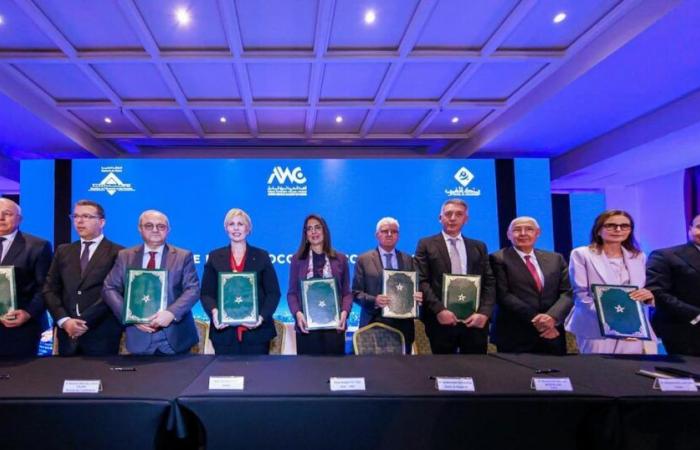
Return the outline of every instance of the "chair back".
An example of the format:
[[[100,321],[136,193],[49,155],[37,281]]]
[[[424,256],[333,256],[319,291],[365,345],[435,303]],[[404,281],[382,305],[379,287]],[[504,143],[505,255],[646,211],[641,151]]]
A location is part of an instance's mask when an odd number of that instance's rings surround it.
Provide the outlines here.
[[[285,327],[284,323],[274,319],[274,324],[276,332],[276,336],[270,341],[269,354],[273,355],[281,355],[284,347]]]
[[[413,345],[413,354],[432,354],[429,339],[426,334],[425,327],[422,321],[418,319],[414,319],[414,323],[415,337]]]
[[[398,354],[405,354],[405,339],[402,333],[397,329],[381,323],[375,322],[359,329],[353,334],[353,344],[355,355]]]

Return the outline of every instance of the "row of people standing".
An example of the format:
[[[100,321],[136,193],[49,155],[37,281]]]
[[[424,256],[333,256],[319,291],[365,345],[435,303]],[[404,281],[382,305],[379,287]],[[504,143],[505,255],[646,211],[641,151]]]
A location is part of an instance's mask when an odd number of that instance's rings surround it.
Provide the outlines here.
[[[590,293],[591,283],[635,284],[641,288],[631,294],[633,299],[658,306],[653,325],[673,353],[700,353],[697,323],[700,312],[696,289],[700,288],[700,215],[690,224],[688,245],[653,252],[648,271],[650,280],[645,281],[645,257],[634,241],[632,217],[623,211],[607,211],[597,218],[591,232],[591,245],[573,250],[571,260],[572,295],[566,263],[561,255],[534,249],[540,230],[535,218],[519,217],[509,225],[508,236],[513,246],[488,255],[485,244],[462,235],[461,230],[469,218],[467,204],[456,198],[443,203],[439,216],[442,232],[419,241],[414,258],[398,249],[399,223],[390,217],[380,220],[376,228],[378,246],[357,258],[352,286],[347,257],[332,247],[330,230],[322,217],[310,214],[304,221],[299,249],[292,258],[287,301],[296,321],[298,354],[344,354],[344,332],[353,300],[362,306],[361,326],[374,321],[384,321],[404,332],[408,350],[413,340],[413,319],[382,319],[380,311],[389,301],[381,292],[383,269],[418,270],[420,291],[414,297],[422,306],[422,318],[434,353],[485,353],[490,323],[498,351],[563,353],[565,349],[564,325],[575,333],[582,352],[623,353],[654,352],[642,342],[604,339],[599,330]],[[172,354],[185,352],[198,341],[191,310],[199,297],[212,320],[210,336],[217,353],[265,353],[275,333],[272,317],[280,298],[279,284],[267,252],[246,243],[253,224],[246,213],[236,208],[228,212],[223,222],[230,244],[211,252],[205,265],[201,294],[192,253],[165,242],[171,227],[166,216],[158,211],[145,211],[139,218],[138,229],[145,244],[126,249],[104,238],[105,212],[99,204],[85,199],[76,203],[72,217],[80,241],[59,246],[53,259],[49,243],[18,231],[22,209],[9,199],[0,199],[0,263],[15,266],[19,309],[0,317],[0,354],[34,355],[42,328],[44,301],[58,326],[59,354],[116,354],[123,328],[119,321],[123,305],[124,275],[127,268],[168,269],[168,308],[154,315],[149,323],[125,327],[127,350],[141,354]],[[252,271],[257,272],[260,316],[256,325],[225,327],[216,322],[217,273],[224,271]],[[339,288],[341,318],[338,330],[308,331],[300,305],[299,281],[316,277],[335,278]],[[443,274],[466,274],[482,276],[480,307],[472,316],[460,322],[441,301]]]

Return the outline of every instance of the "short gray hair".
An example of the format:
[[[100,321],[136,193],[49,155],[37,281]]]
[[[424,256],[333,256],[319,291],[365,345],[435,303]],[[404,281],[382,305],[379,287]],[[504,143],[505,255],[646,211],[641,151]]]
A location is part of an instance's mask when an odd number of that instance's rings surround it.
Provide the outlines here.
[[[508,227],[508,231],[511,232],[516,222],[528,221],[533,223],[537,229],[541,229],[536,219],[530,216],[520,216],[518,217],[517,217],[511,221]]]
[[[20,206],[16,202],[9,198],[5,197],[0,197],[0,200],[3,200],[9,203],[16,208],[18,216],[22,217],[22,211]]]
[[[397,229],[397,231],[400,227],[398,220],[392,217],[383,217],[377,222],[375,232],[379,232],[382,225],[387,224],[392,225],[396,225]]]
[[[154,209],[151,209],[143,211],[139,217],[138,224],[140,228],[144,216],[148,214],[159,214],[163,216],[168,227],[170,230],[170,224],[167,215],[160,211]]]
[[[448,204],[452,204],[461,206],[466,210],[464,211],[468,211],[468,204],[463,200],[459,198],[450,198],[444,202],[441,206],[440,213],[441,211],[441,214],[444,209]]]

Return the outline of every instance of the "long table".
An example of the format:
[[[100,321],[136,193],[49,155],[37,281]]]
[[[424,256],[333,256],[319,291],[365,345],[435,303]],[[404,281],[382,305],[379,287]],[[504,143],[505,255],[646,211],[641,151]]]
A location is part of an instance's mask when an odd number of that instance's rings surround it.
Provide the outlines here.
[[[700,395],[688,393],[663,393],[652,388],[652,379],[635,375],[636,370],[665,364],[700,373],[700,358],[685,357],[682,361],[652,361],[594,356],[493,355],[485,356],[371,356],[355,357],[247,356],[236,357],[218,356],[75,358],[44,358],[32,360],[0,360],[0,445],[1,449],[54,448],[197,448],[201,445],[207,448],[399,449],[534,449],[700,449]],[[533,376],[570,377],[574,392],[536,392],[529,387]],[[476,393],[438,392],[433,377],[473,377]],[[61,394],[64,379],[101,379],[104,389],[99,394]],[[245,376],[244,391],[209,391],[210,376]],[[332,377],[365,377],[366,391],[331,392],[328,380]],[[536,369],[557,369],[556,373],[538,376]],[[114,371],[113,367],[130,367],[135,371]],[[173,441],[174,435],[188,436],[188,440]]]

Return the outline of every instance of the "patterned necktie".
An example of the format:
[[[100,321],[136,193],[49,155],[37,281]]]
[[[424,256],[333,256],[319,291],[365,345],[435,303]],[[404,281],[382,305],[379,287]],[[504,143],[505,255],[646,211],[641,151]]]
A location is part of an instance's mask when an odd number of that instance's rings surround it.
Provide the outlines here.
[[[91,241],[86,241],[82,244],[84,244],[83,250],[81,254],[80,259],[81,275],[84,274],[84,273],[89,261],[89,250],[90,246],[95,242]]]
[[[6,239],[5,237],[0,237],[0,262],[2,262],[3,258],[3,244]]]
[[[525,255],[525,263],[527,268],[534,280],[537,288],[537,291],[541,293],[542,291],[542,283],[540,278],[534,265],[531,260],[531,255]]]
[[[461,263],[461,259],[456,245],[459,239],[456,238],[449,238],[450,246],[449,253],[451,264],[451,274],[463,274]]]
[[[156,261],[155,257],[157,253],[158,252],[153,251],[149,251],[150,258],[147,264],[147,268],[148,270],[152,270],[156,269]]]
[[[385,253],[384,255],[385,259],[385,269],[389,269],[390,270],[394,269],[392,262],[392,257],[393,255],[389,253]]]

